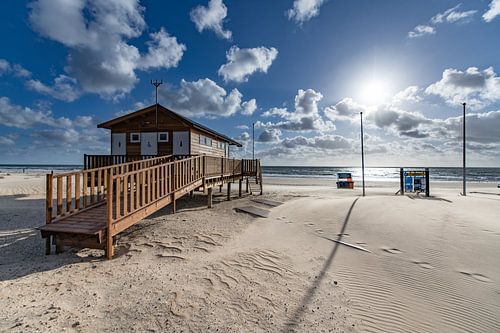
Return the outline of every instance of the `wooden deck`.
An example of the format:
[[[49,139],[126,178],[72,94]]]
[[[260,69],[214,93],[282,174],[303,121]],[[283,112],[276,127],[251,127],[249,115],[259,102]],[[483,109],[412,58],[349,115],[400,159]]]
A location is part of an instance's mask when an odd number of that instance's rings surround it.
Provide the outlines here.
[[[241,197],[243,180],[247,180],[247,190],[250,177],[260,183],[260,189],[262,194],[262,180],[259,160],[240,160],[203,156],[194,156],[177,160],[170,155],[70,173],[47,175],[46,215],[46,224],[39,228],[43,237],[46,238],[46,253],[50,255],[51,245],[56,244],[56,252],[62,251],[65,246],[105,249],[107,258],[111,259],[113,255],[113,237],[158,210],[170,204],[175,214],[177,199],[195,190],[208,193],[208,207],[212,205],[212,188],[228,183],[228,199],[231,182],[239,181],[239,193]]]

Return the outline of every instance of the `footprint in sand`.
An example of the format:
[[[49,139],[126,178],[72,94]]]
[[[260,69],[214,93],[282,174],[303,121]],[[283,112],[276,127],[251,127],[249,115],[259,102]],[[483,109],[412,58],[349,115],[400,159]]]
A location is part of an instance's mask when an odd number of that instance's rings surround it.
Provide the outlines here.
[[[323,234],[325,232],[321,229],[316,229],[315,231],[320,234]]]
[[[491,282],[491,279],[490,279],[486,276],[482,274],[478,273],[474,273],[463,271],[459,271],[459,273],[466,275],[475,279],[482,282]]]
[[[435,268],[432,265],[427,262],[421,261],[414,261],[412,262],[420,266],[421,268],[426,269],[430,269]]]
[[[382,248],[382,250],[388,253],[393,254],[398,254],[402,253],[402,251],[396,248]]]
[[[348,233],[338,233],[337,236],[347,236],[347,237],[351,235]]]
[[[304,225],[308,226],[312,226],[315,224],[313,223],[308,223]]]

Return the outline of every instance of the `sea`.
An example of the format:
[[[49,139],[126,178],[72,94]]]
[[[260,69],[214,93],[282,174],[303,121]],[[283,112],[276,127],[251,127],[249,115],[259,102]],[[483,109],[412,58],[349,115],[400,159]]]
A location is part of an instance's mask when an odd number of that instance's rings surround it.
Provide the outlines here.
[[[352,174],[354,180],[361,180],[361,168],[357,167],[335,167],[287,166],[262,166],[264,177],[289,177],[314,178],[337,179],[337,173],[347,172]],[[48,173],[52,171],[55,173],[73,171],[82,169],[82,165],[55,164],[51,165],[45,164],[0,164],[0,173],[17,173],[21,172],[32,173]],[[500,183],[500,167],[472,167],[467,169],[467,180],[473,182],[493,182]],[[399,181],[399,168],[395,167],[367,167],[365,170],[365,181]],[[442,167],[430,168],[430,179],[434,181],[462,181],[462,168]],[[423,168],[407,168],[404,170],[423,170]]]

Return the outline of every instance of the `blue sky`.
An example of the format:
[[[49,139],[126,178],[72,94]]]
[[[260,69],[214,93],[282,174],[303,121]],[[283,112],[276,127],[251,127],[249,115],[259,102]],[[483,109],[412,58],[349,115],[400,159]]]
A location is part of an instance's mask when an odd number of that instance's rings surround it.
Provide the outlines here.
[[[479,166],[498,166],[500,161],[500,67],[500,1],[397,0],[377,1],[304,0],[256,1],[207,0],[157,1],[38,0],[38,1],[0,1],[0,163],[81,163],[83,153],[109,153],[109,132],[96,129],[96,124],[153,103],[154,97],[150,79],[162,79],[159,103],[241,141],[245,147],[232,153],[249,158],[251,151],[251,124],[256,123],[256,153],[268,165],[351,165],[359,163],[359,112],[364,111],[366,129],[367,165],[460,166],[461,102],[468,102],[469,164]]]

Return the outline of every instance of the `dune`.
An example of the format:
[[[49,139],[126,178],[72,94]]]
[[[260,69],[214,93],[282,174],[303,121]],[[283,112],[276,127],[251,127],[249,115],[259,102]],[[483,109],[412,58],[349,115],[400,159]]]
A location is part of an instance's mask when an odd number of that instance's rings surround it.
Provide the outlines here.
[[[395,196],[397,183],[368,183],[367,197],[359,197],[360,189],[340,191],[324,180],[271,178],[265,179],[265,198],[285,202],[276,208],[251,201],[251,197],[225,202],[225,193],[214,195],[214,208],[206,210],[206,198],[201,195],[179,200],[177,214],[171,215],[168,207],[141,222],[121,235],[117,242],[117,257],[110,261],[104,260],[102,251],[93,250],[68,251],[58,255],[44,256],[44,242],[35,228],[44,223],[44,178],[40,175],[4,175],[0,180],[0,308],[0,331],[26,332],[63,330],[87,332],[103,331],[296,332],[492,332],[500,330],[500,268],[496,255],[500,250],[500,197],[494,184],[471,184],[471,195],[459,197],[459,184],[447,183],[432,184],[431,199],[414,196]],[[269,218],[258,218],[238,212],[234,208],[250,205],[270,210]]]

